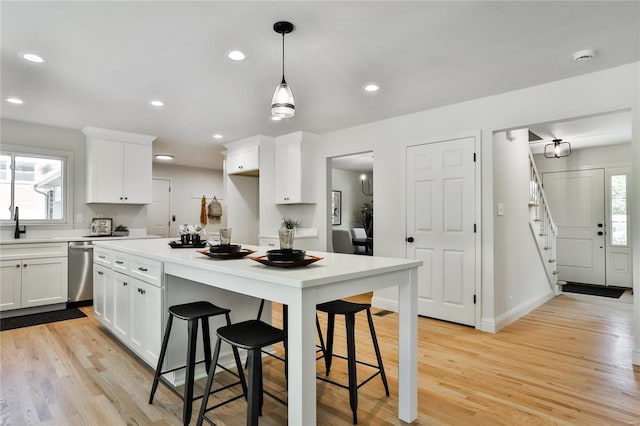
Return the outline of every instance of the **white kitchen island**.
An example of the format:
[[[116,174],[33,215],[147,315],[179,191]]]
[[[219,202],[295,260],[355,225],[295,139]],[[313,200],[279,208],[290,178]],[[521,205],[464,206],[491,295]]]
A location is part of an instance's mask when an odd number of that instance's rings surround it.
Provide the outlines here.
[[[399,287],[398,358],[398,418],[406,422],[411,422],[417,418],[417,268],[422,265],[421,261],[414,260],[317,252],[308,253],[325,258],[315,263],[301,268],[279,268],[265,266],[248,258],[232,260],[220,260],[210,258],[190,249],[171,249],[168,245],[168,239],[142,240],[97,242],[96,246],[162,262],[165,287],[170,287],[174,279],[191,281],[241,294],[264,299],[288,305],[288,364],[288,424],[293,425],[316,425],[316,345],[315,304],[394,286]],[[267,247],[242,246],[256,250],[253,256],[266,254]],[[169,307],[163,306],[163,312]]]

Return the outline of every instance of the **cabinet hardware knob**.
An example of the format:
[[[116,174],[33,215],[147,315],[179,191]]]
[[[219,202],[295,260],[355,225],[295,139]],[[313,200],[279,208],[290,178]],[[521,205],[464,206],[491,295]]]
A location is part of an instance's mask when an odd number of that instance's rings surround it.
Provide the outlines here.
[[[407,242],[412,243],[414,242],[414,238],[412,237],[408,237],[406,240]]]
[[[117,261],[114,263],[122,265],[124,262],[122,261]]]
[[[101,256],[97,256],[101,259],[105,259],[107,257],[103,255],[99,255]]]
[[[600,230],[597,234],[598,236],[602,236],[604,233],[601,231]]]
[[[103,275],[103,272],[99,271],[98,274],[99,275]]]
[[[27,264],[23,264],[23,268],[24,266],[25,268],[29,265]]]
[[[603,224],[602,223],[598,223],[597,226],[597,227],[602,228],[603,226]]]
[[[146,268],[142,267],[138,267],[138,271],[139,270],[143,272],[147,272],[149,270]]]
[[[20,264],[16,264],[16,268],[20,268],[21,265]]]
[[[129,284],[127,282],[123,282],[123,286],[127,286]]]
[[[128,197],[124,197],[125,200],[128,200]]]
[[[118,198],[121,200],[123,200],[123,197]]]

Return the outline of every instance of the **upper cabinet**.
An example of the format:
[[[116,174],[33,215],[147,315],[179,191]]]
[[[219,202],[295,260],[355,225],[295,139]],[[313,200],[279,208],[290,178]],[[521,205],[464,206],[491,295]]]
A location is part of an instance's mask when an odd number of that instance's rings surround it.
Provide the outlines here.
[[[259,176],[259,145],[249,145],[231,149],[230,148],[227,154],[226,169],[226,174],[237,174],[255,176]]]
[[[90,127],[86,127],[82,130],[86,137],[86,170],[87,188],[86,203],[148,204],[152,202],[152,142],[157,137]]]
[[[277,138],[275,144],[275,204],[290,204],[317,203],[315,184],[315,172],[313,155],[318,141],[318,135],[302,132],[298,132]]]

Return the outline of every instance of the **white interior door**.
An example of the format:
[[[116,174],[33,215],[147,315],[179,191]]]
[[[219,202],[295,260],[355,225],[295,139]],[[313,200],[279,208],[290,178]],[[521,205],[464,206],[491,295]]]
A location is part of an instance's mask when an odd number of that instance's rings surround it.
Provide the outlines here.
[[[153,235],[159,235],[165,237],[170,237],[170,179],[153,178],[152,185],[152,203],[147,206],[147,233]]]
[[[543,182],[544,190],[548,200],[552,216],[558,227],[557,246],[557,265],[560,279],[565,281],[601,285],[605,285],[605,242],[604,169],[599,169],[589,170],[543,173]]]
[[[411,147],[407,148],[407,237],[407,256],[425,262],[418,272],[418,314],[468,325],[475,325],[475,232],[474,228],[475,214],[475,164],[474,160],[475,138],[464,138]]]

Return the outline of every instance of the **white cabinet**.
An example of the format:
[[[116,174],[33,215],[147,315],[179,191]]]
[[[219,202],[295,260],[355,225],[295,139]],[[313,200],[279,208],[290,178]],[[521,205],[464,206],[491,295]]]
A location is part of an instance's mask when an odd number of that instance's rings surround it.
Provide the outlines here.
[[[21,291],[22,273],[20,260],[10,260],[6,261],[0,261],[0,311],[16,309],[21,308]]]
[[[316,203],[315,172],[313,155],[314,145],[317,141],[317,136],[301,132],[296,133],[282,137],[276,140],[275,149],[275,204],[291,204]]]
[[[68,289],[67,243],[46,243],[30,244],[0,245],[0,311],[67,303]]]
[[[151,366],[156,367],[160,351],[163,327],[162,318],[162,263],[155,260],[97,247],[94,251],[94,314],[104,326],[126,345],[135,352]]]
[[[67,267],[67,258],[59,258],[25,259],[22,262],[22,308],[62,303],[66,303],[68,298]]]
[[[157,365],[161,344],[162,318],[161,289],[150,284],[134,278],[130,278],[130,347],[140,356],[153,366]]]
[[[226,166],[226,170],[227,174],[240,174],[254,176],[258,176],[259,172],[259,146],[253,146],[245,147],[247,146],[241,148],[229,150],[227,155]]]
[[[151,196],[152,174],[152,142],[156,137],[95,128],[87,127],[82,130],[86,137],[86,166],[87,186],[86,203],[95,203],[148,204],[152,202]]]

